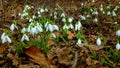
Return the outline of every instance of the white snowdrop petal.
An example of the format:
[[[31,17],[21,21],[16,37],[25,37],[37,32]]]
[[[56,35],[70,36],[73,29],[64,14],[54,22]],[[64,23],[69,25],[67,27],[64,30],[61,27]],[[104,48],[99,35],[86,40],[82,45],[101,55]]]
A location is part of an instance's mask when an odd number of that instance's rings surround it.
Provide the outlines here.
[[[118,36],[119,38],[120,34],[120,30],[117,30],[116,32],[116,36]]]
[[[3,43],[7,42],[6,37],[5,35],[3,39],[2,38],[2,43]]]
[[[99,37],[96,41],[96,43],[99,47],[102,43],[100,38]]]
[[[10,29],[12,32],[15,28],[15,25],[13,23],[10,27]]]
[[[57,25],[53,25],[54,30],[59,30],[59,27]]]
[[[116,49],[119,50],[120,50],[120,44],[118,42],[116,45]]]
[[[11,39],[7,36],[6,35],[6,39],[10,44],[12,42]]]
[[[70,24],[73,20],[73,18],[71,16],[69,19],[68,17],[68,22],[70,22]]]
[[[29,41],[29,37],[25,34],[25,40]]]
[[[33,35],[37,33],[35,32],[37,32],[35,27],[33,28],[31,28],[30,33],[31,34]]]
[[[5,37],[5,33],[4,32],[1,36],[1,40]]]
[[[21,33],[25,33],[27,30],[28,29],[24,28],[21,30]]]
[[[66,22],[66,19],[64,18],[61,19],[63,20],[61,21]]]

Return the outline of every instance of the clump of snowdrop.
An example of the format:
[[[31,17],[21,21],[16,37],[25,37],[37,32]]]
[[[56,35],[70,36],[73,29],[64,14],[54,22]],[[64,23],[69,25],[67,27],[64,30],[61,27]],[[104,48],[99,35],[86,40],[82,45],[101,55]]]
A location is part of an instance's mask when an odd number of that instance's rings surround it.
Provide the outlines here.
[[[39,7],[37,12],[38,16],[38,17],[42,17],[42,15],[41,14],[45,12],[48,12],[48,9],[47,8]]]
[[[83,15],[78,16],[82,19],[80,20],[86,20],[86,17]]]
[[[99,37],[96,41],[96,43],[99,47],[102,43],[102,42],[100,38]]]
[[[116,36],[120,37],[120,30],[117,30],[116,32]]]
[[[29,37],[25,34],[24,33],[21,39],[21,41],[25,41],[23,40],[29,41]]]
[[[19,13],[19,17],[20,15],[22,20],[23,18],[30,19],[28,18],[29,14],[28,11],[33,8],[35,8],[33,6],[25,5],[24,9],[22,13]]]
[[[8,42],[11,43],[12,41],[9,36],[5,33],[4,32],[1,36],[2,43]]]
[[[11,23],[10,30],[13,31],[14,31],[15,27],[17,30],[17,25],[13,23],[12,25]]]
[[[118,42],[116,45],[116,49],[119,50],[120,50],[120,44]]]
[[[81,22],[79,20],[75,25],[75,31],[80,30],[82,26]]]

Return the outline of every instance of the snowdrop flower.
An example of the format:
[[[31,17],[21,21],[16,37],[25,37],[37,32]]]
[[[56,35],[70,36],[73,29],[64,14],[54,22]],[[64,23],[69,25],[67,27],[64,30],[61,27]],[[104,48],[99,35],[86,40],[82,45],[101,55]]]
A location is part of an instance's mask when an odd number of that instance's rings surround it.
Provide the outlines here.
[[[37,29],[37,33],[42,32],[43,32],[43,30],[41,26],[36,26],[35,28]]]
[[[92,21],[97,22],[98,22],[98,19],[96,18]]]
[[[105,11],[101,12],[104,14],[105,14]]]
[[[116,32],[116,36],[118,36],[119,38],[120,34],[120,30],[117,30]]]
[[[53,32],[54,30],[53,26],[50,24],[48,24],[47,28],[46,26],[46,31],[48,31]]]
[[[11,43],[12,42],[10,38],[6,35],[5,34],[4,32],[1,37],[2,43],[8,42]]]
[[[71,18],[68,18],[68,22],[70,22],[70,24],[73,20],[73,17],[69,17]]]
[[[54,15],[54,19],[57,19],[57,17],[58,16]]]
[[[46,22],[44,27],[46,28],[48,25],[48,21]]]
[[[82,26],[81,22],[79,20],[75,25],[75,31],[80,30],[80,29]]]
[[[100,11],[103,11],[103,5],[101,3],[100,7]]]
[[[29,41],[29,38],[25,33],[22,37],[21,41],[25,41],[23,40]]]
[[[86,20],[86,17],[82,15],[80,15],[81,20]]]
[[[99,37],[96,41],[96,43],[99,47],[102,43],[100,38]]]
[[[107,15],[111,15],[111,12],[109,11],[107,11]]]
[[[65,14],[63,13],[62,12],[61,17],[65,17]]]
[[[114,11],[117,11],[119,7],[120,6],[115,6]]]
[[[69,26],[66,25],[66,23],[63,27],[63,29],[69,29]]]
[[[69,24],[69,28],[72,29],[74,29],[74,26],[71,24]]]
[[[53,30],[59,30],[59,27],[56,25],[52,25]]]
[[[27,32],[27,29],[26,28],[22,28],[21,33],[23,33]]]
[[[41,7],[40,12],[43,13],[44,11],[43,7],[42,9]]]
[[[116,14],[113,10],[112,12],[112,16],[116,16]]]
[[[34,19],[37,17],[34,15],[31,17]]]
[[[35,35],[33,34],[37,34],[37,30],[36,27],[32,27],[30,31],[30,34]]]
[[[29,22],[33,22],[33,19],[31,18],[30,17]]]
[[[92,0],[92,2],[95,2],[95,0]]]
[[[116,49],[119,50],[120,50],[120,44],[118,42],[116,45]]]
[[[94,15],[98,15],[98,11],[95,11],[91,13]]]
[[[78,39],[77,44],[80,48],[82,43],[81,39]]]
[[[51,35],[51,37],[56,38],[56,36],[53,32]]]
[[[5,32],[1,35],[1,39],[3,39],[5,36]]]
[[[92,16],[88,15],[85,17],[89,18]]]
[[[18,27],[14,24],[13,23],[10,27],[11,32],[12,31],[16,28]]]
[[[45,11],[48,12],[48,10],[49,9],[45,8]]]
[[[81,3],[81,6],[85,5],[83,4],[85,3]]]
[[[64,18],[61,19],[63,20],[61,21],[66,22],[66,19]]]
[[[119,22],[115,21],[114,24],[117,24]]]

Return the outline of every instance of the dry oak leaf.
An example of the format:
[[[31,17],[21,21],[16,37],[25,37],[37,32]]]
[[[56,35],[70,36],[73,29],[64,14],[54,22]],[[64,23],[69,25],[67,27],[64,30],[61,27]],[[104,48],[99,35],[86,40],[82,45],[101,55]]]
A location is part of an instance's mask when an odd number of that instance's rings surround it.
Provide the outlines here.
[[[43,65],[45,67],[49,67],[50,63],[50,59],[49,61],[40,50],[40,49],[35,46],[30,46],[32,47],[26,48],[24,49],[24,53],[28,56],[30,57],[30,61],[31,61],[40,65]]]
[[[47,47],[51,47],[50,46],[55,44],[55,39],[51,38],[53,39],[49,39],[48,42]]]
[[[68,39],[70,39],[70,40],[74,38],[75,36],[75,34],[68,30],[67,31]]]

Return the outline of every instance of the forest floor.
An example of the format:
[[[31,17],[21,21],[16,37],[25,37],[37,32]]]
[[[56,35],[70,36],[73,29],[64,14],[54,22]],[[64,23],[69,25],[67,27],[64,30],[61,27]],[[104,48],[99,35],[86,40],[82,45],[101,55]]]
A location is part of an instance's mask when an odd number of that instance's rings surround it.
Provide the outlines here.
[[[34,9],[30,11],[30,14],[35,14],[36,10],[41,6],[47,8],[49,12],[46,14],[54,13],[56,7],[57,8],[61,10],[57,13],[60,14],[63,12],[68,16],[72,16],[74,19],[73,25],[75,25],[76,21],[81,18],[78,16],[81,14],[87,15],[86,9],[90,7],[95,7],[98,11],[101,4],[105,5],[104,6],[103,8],[107,6],[110,6],[111,12],[112,14],[112,10],[116,7],[114,6],[119,6],[118,11],[116,11],[116,16],[108,15],[102,15],[102,13],[97,16],[98,17],[99,17],[97,24],[91,21],[89,22],[88,20],[92,20],[95,16],[89,19],[81,21],[82,25],[82,33],[84,36],[86,42],[87,40],[87,44],[82,43],[80,47],[76,44],[77,40],[77,32],[73,30],[68,30],[67,33],[67,39],[62,36],[61,32],[55,32],[59,34],[60,38],[60,40],[58,44],[55,40],[56,39],[49,40],[47,45],[49,49],[46,54],[44,54],[42,48],[37,48],[34,43],[33,45],[35,46],[24,46],[22,52],[22,54],[20,54],[16,51],[17,49],[17,43],[2,43],[1,41],[3,40],[0,40],[0,66],[2,68],[24,68],[22,67],[29,68],[119,68],[120,66],[120,51],[116,49],[116,44],[120,41],[120,37],[116,36],[116,32],[120,27],[120,1],[118,0],[104,0],[106,1],[100,0],[95,0],[95,2],[90,2],[93,0],[85,0],[87,1],[81,0],[33,0],[0,0],[0,37],[4,31],[4,29],[10,29],[10,26],[15,20],[18,25],[18,28],[21,30],[23,26],[27,25],[29,21],[24,19],[21,19],[19,15],[18,14],[22,12],[24,10],[24,6],[26,5],[30,5],[34,6]],[[96,41],[99,35],[101,39],[102,43],[100,46],[97,46]],[[15,30],[14,34],[15,40],[18,40],[20,36],[17,35],[17,30]],[[61,26],[64,24],[58,24],[62,21],[56,21],[59,22],[57,25],[62,28]],[[86,4],[84,10],[82,10],[83,8],[82,3]],[[31,45],[33,44],[28,43]],[[35,37],[30,37],[33,38]]]

